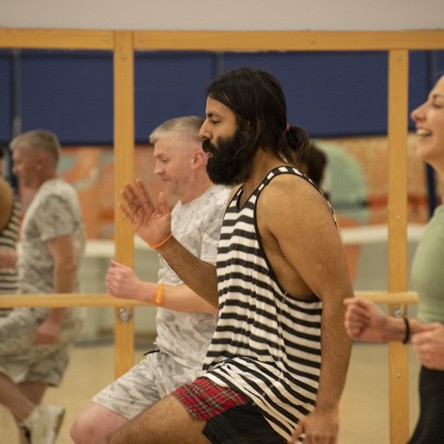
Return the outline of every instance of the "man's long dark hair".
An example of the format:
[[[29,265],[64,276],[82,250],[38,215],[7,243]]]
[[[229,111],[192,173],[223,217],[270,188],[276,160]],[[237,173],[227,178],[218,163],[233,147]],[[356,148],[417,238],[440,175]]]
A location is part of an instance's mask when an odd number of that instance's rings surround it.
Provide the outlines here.
[[[207,89],[207,96],[222,103],[233,111],[236,116],[239,127],[246,135],[243,145],[239,147],[236,157],[241,161],[249,164],[255,152],[260,148],[271,150],[285,161],[291,164],[296,164],[304,158],[309,149],[309,143],[308,136],[301,127],[287,125],[287,115],[286,100],[279,81],[268,72],[248,67],[242,67],[228,72],[215,79]]]

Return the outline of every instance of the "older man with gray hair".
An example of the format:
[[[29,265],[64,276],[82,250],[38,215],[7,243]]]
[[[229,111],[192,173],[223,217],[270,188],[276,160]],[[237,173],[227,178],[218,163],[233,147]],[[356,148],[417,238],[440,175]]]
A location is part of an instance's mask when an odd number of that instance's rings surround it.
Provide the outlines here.
[[[156,350],[150,353],[138,364],[117,380],[96,395],[76,419],[71,429],[71,436],[76,444],[106,444],[120,427],[182,384],[191,381],[202,372],[202,364],[216,325],[217,309],[185,285],[161,257],[157,282],[142,282],[130,268],[113,261],[106,276],[106,284],[110,293],[115,296],[148,302],[158,307],[156,322],[157,329]],[[190,252],[205,261],[215,263],[218,240],[229,191],[227,187],[213,185],[206,172],[207,157],[202,148],[202,140],[199,136],[199,131],[204,119],[193,116],[188,116],[165,121],[150,134],[150,142],[154,145],[155,173],[162,181],[164,192],[179,199],[172,211],[172,230]]]
[[[61,149],[58,137],[52,132],[45,130],[34,130],[22,134],[13,139],[10,145],[12,151],[13,171],[22,186],[35,193],[26,211],[21,228],[21,239],[17,265],[19,274],[18,291],[23,294],[54,293],[69,293],[77,291],[77,273],[84,247],[84,229],[80,207],[75,189],[56,174]],[[33,444],[50,444],[54,443],[64,415],[64,407],[43,405],[41,402],[47,386],[59,386],[68,363],[70,346],[80,331],[83,321],[83,309],[41,308],[15,308],[6,316],[0,317],[0,402],[9,409],[19,426],[21,443],[28,441]]]

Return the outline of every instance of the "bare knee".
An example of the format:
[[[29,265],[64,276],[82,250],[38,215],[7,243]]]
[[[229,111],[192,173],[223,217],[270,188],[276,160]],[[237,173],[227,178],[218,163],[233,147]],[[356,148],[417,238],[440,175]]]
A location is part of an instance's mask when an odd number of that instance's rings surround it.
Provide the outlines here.
[[[70,428],[70,436],[75,444],[108,444],[112,436],[121,426],[127,422],[127,419],[118,414],[99,405],[94,403],[89,403],[76,417]]]
[[[75,444],[88,443],[92,437],[91,435],[94,431],[92,427],[92,418],[88,414],[88,407],[79,413],[75,418],[70,428],[70,436]],[[90,438],[87,438],[89,434]]]

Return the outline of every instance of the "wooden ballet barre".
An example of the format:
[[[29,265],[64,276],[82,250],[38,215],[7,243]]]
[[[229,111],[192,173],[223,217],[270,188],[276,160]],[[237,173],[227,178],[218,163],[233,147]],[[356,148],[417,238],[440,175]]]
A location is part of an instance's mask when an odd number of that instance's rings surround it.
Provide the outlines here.
[[[0,295],[0,308],[21,307],[50,307],[54,308],[71,307],[124,307],[145,306],[150,304],[138,301],[115,298],[106,293],[94,293],[90,294],[74,293],[62,294],[10,294]],[[355,291],[356,297],[368,299],[380,304],[402,305],[407,304],[416,304],[418,300],[418,294],[412,291],[404,292],[368,291]]]
[[[418,304],[418,293],[413,291],[399,292],[375,291],[356,291],[354,296],[361,298],[370,300],[378,304],[400,305],[409,304]]]
[[[0,295],[0,308],[23,307],[40,307],[55,308],[78,307],[129,307],[149,305],[150,304],[132,300],[121,299],[113,297],[106,293],[90,293],[86,294],[78,293],[61,293],[57,294],[10,294]]]

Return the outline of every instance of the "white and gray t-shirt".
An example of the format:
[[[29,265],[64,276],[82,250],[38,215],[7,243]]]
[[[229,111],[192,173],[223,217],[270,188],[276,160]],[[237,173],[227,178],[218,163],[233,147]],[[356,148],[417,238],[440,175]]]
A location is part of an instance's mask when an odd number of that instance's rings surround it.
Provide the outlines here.
[[[230,192],[229,188],[213,185],[203,194],[188,204],[177,203],[172,212],[172,231],[176,239],[194,255],[207,262],[216,263],[217,249],[223,217]],[[190,367],[194,367],[202,365],[208,346],[213,335],[217,320],[217,315],[197,313],[184,313],[163,308],[159,308],[157,314],[157,337],[155,343],[159,350],[174,357],[177,362]],[[169,285],[178,285],[183,283],[161,257],[160,259],[159,282]]]
[[[73,235],[76,258],[79,264],[84,250],[85,241],[84,228],[81,210],[75,189],[61,178],[45,181],[38,190],[25,214],[22,225],[20,247],[18,257],[19,285],[19,293],[53,293],[53,260],[47,245],[48,240],[65,235]]]

